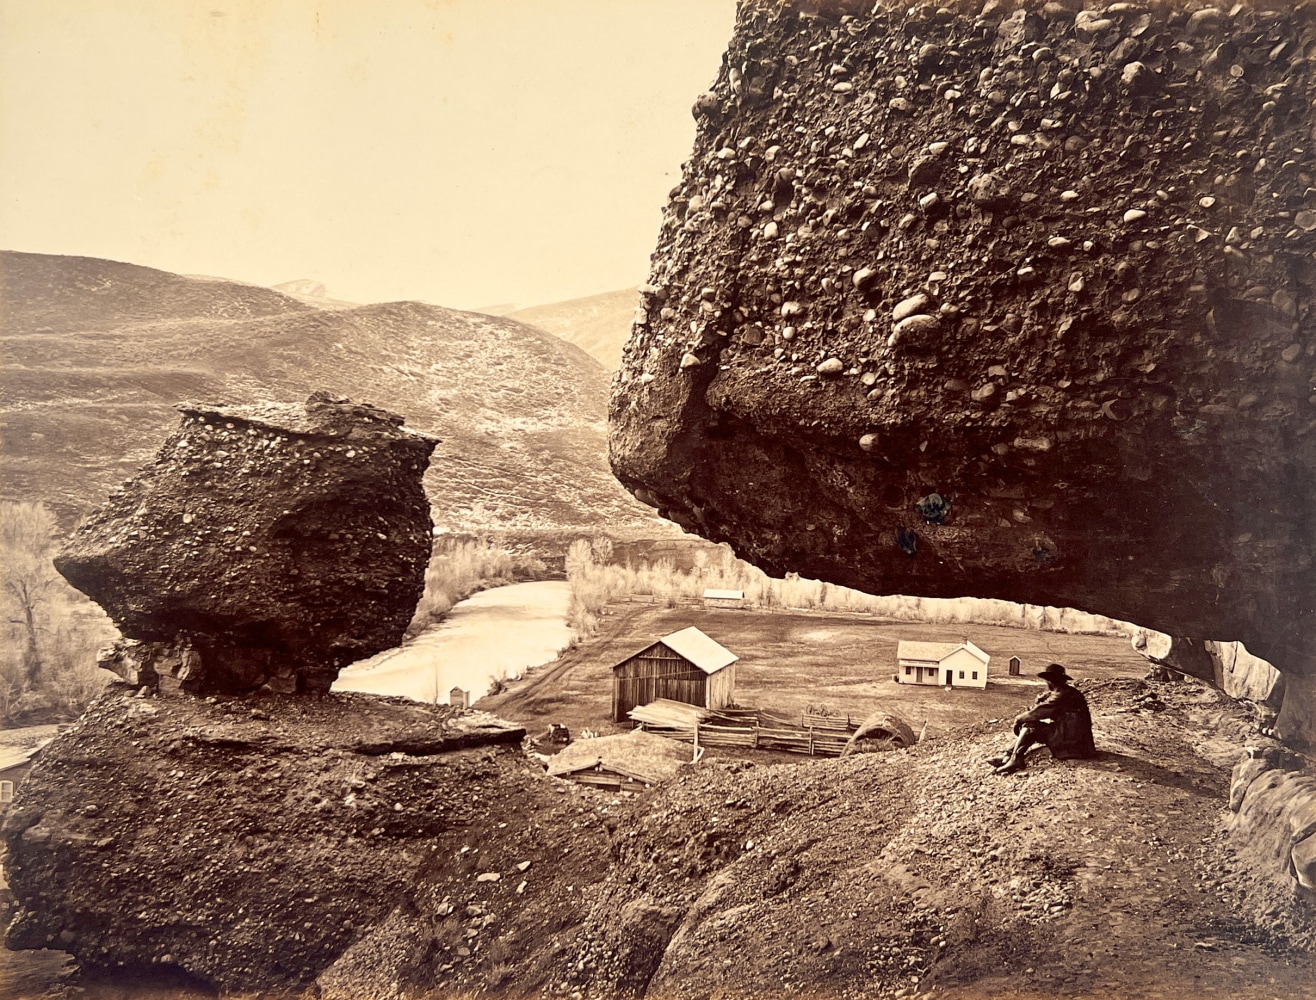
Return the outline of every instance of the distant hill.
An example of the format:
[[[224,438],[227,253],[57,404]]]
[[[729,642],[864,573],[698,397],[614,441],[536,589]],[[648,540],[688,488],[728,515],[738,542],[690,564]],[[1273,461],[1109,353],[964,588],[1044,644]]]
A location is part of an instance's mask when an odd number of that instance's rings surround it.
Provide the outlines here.
[[[605,459],[606,371],[584,351],[523,323],[409,301],[322,310],[274,290],[214,279],[194,279],[108,260],[7,252],[0,254],[0,334],[5,372],[0,387],[0,433],[3,449],[0,497],[46,501],[68,523],[101,501],[112,487],[148,462],[178,418],[172,404],[182,400],[237,403],[265,399],[298,400],[320,388],[399,411],[412,426],[443,438],[426,480],[436,523],[453,530],[521,532],[639,528],[657,523],[611,476]]]
[[[333,309],[352,308],[361,304],[330,298],[325,285],[312,279],[297,279],[271,286],[273,290],[288,296],[306,305],[323,309]]]
[[[620,367],[622,349],[629,337],[634,313],[639,300],[637,289],[631,288],[557,303],[521,309],[506,313],[507,317],[545,330],[580,347],[596,359],[611,373]]]

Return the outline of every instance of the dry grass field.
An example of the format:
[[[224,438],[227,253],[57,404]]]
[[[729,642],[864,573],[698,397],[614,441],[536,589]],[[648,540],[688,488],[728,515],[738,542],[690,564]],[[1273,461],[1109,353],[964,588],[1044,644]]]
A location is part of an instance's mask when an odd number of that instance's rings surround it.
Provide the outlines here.
[[[608,606],[596,635],[564,653],[558,661],[537,670],[499,696],[480,700],[479,707],[525,725],[530,732],[539,732],[552,722],[608,733],[629,728],[611,721],[611,665],[665,635],[693,624],[741,657],[737,667],[737,703],[795,714],[812,705],[860,718],[880,709],[902,715],[917,732],[926,721],[929,738],[988,719],[1009,718],[1030,704],[1045,685],[1033,675],[1050,661],[1062,662],[1077,680],[1143,676],[1149,665],[1122,637],[1054,633],[994,626],[966,625],[951,626],[882,621],[866,615],[795,611],[719,610],[684,604],[676,608],[642,603],[621,603]],[[897,644],[902,640],[957,642],[967,637],[992,656],[987,690],[919,688],[894,682]],[[1022,677],[1007,677],[1007,662],[1015,654],[1023,661]]]

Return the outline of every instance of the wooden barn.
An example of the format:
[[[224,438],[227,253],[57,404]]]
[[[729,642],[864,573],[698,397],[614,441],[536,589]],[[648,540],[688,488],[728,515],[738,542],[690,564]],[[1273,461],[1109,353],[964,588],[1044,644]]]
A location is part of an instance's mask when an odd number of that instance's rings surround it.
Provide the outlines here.
[[[30,768],[40,748],[30,747],[0,747],[0,815],[6,811],[13,799],[18,786]]]
[[[666,636],[617,664],[613,668],[613,716],[616,723],[625,721],[630,710],[658,699],[668,699],[710,709],[720,709],[732,704],[734,697],[736,656],[697,628],[690,627]]]

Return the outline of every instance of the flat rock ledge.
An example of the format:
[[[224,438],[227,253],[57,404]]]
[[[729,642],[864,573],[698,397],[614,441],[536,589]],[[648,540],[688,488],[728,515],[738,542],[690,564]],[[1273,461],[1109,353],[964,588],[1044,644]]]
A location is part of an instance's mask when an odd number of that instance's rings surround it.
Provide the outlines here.
[[[414,892],[417,872],[432,864],[435,845],[480,823],[499,790],[516,786],[505,776],[528,774],[532,767],[518,747],[525,730],[483,713],[358,694],[335,694],[319,698],[260,693],[239,698],[137,697],[118,690],[98,700],[78,723],[46,748],[0,827],[8,851],[6,868],[18,908],[4,942],[12,949],[51,948],[69,951],[87,970],[128,973],[172,971],[228,991],[308,984]]]

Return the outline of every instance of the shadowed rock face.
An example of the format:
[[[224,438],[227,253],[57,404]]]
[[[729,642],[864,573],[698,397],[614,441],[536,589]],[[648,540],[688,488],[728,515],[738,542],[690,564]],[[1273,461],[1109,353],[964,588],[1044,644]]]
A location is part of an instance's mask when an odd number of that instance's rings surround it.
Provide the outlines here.
[[[437,439],[403,428],[400,416],[315,393],[304,406],[184,407],[181,426],[164,444],[154,464],[116,491],[110,501],[83,523],[55,561],[60,573],[107,611],[126,637],[147,642],[133,657],[173,662],[188,685],[200,690],[242,690],[269,683],[281,690],[326,691],[342,666],[399,643],[423,589],[433,527],[421,481]],[[190,639],[194,652],[171,657],[156,647],[173,647]]]
[[[669,517],[774,572],[796,571],[878,593],[987,597],[1079,607],[1179,635],[1238,641],[1302,682],[1287,685],[1293,706],[1312,705],[1316,527],[1316,317],[1316,162],[1313,158],[1313,5],[1273,13],[1172,3],[1082,9],[1075,3],[801,6],[745,1],[715,88],[696,102],[696,148],[670,201],[611,405],[611,458],[618,478]],[[1286,707],[1291,732],[1310,726],[1310,710]]]

